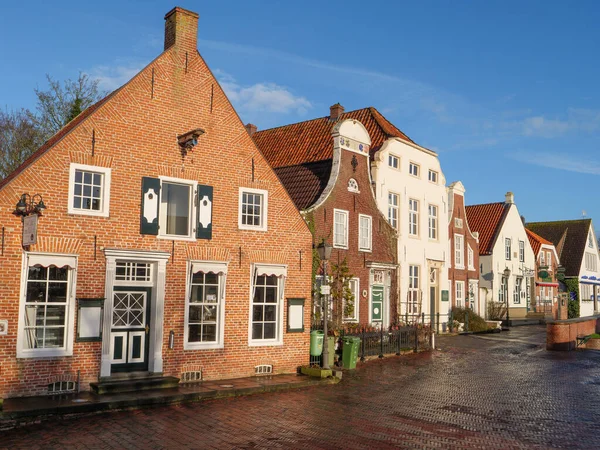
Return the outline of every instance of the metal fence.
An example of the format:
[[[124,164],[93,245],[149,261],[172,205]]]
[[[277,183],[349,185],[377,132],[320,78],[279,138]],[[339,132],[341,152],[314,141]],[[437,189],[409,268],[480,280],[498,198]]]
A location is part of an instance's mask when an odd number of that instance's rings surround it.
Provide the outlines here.
[[[364,327],[359,329],[335,330],[334,349],[329,348],[329,352],[335,351],[334,362],[337,358],[338,365],[342,364],[343,338],[347,336],[359,337],[361,339],[359,353],[360,360],[363,361],[368,357],[378,356],[382,358],[386,355],[394,354],[398,355],[405,351],[415,351],[431,349],[432,334],[433,330],[428,326],[392,326],[388,328],[384,327]],[[322,361],[320,356],[310,356],[310,364],[321,365]]]

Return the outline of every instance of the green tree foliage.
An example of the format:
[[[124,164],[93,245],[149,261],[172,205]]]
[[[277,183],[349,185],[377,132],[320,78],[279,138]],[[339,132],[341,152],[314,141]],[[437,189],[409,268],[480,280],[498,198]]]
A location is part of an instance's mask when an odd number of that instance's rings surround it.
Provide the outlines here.
[[[332,321],[334,325],[339,328],[343,325],[343,317],[354,316],[355,300],[354,295],[350,288],[350,280],[354,277],[350,272],[346,257],[338,264],[331,263],[331,277],[330,281],[331,291],[331,300],[333,303],[333,314]]]
[[[574,278],[570,278],[564,280],[567,290],[572,298],[573,297],[572,293],[576,294],[574,296],[574,300],[570,299],[568,303],[568,318],[578,318],[580,315],[579,292],[579,284],[578,279]]]
[[[36,124],[32,113],[25,109],[13,111],[0,111],[0,180],[4,178],[13,171],[39,147],[44,142],[43,137]]]

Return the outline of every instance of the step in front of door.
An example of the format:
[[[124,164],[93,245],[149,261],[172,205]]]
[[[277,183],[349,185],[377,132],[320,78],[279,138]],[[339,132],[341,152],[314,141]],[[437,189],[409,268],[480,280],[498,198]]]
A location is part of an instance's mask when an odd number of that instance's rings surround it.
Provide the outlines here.
[[[93,392],[100,395],[105,394],[132,392],[155,389],[176,388],[179,383],[179,378],[168,376],[157,376],[153,377],[149,377],[129,379],[102,380],[98,382],[90,383],[91,388]]]

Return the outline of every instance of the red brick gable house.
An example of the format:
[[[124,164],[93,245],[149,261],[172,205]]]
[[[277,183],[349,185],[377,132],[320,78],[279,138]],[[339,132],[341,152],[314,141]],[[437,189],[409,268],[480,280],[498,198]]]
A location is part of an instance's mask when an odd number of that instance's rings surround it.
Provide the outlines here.
[[[3,234],[0,255],[0,332],[0,397],[31,395],[76,388],[74,381],[79,379],[82,391],[95,381],[110,379],[120,372],[140,372],[162,376],[214,379],[253,375],[257,366],[268,365],[275,373],[292,372],[307,359],[309,338],[310,311],[311,269],[308,260],[313,240],[309,230],[278,178],[249,137],[241,121],[197,49],[197,14],[177,7],[165,16],[165,51],[126,84],[73,120],[0,184],[0,228]],[[41,216],[32,214],[23,221],[12,213],[23,193],[40,194],[46,207]],[[32,245],[22,246],[22,228],[37,218],[37,238]]]
[[[396,268],[397,241],[396,232],[379,211],[371,188],[370,161],[373,149],[377,148],[392,134],[409,139],[373,108],[367,108],[345,113],[343,107],[338,104],[331,107],[330,116],[257,132],[252,125],[247,126],[256,144],[273,168],[313,231],[315,245],[325,238],[333,246],[332,263],[337,264],[346,259],[353,278],[350,285],[354,298],[354,306],[348,310],[345,306],[342,321],[349,323],[390,325],[397,322],[398,315]]]
[[[452,307],[469,307],[478,314],[484,313],[483,306],[479,300],[479,236],[477,232],[472,232],[467,219],[464,199],[465,189],[462,183],[458,181],[451,184],[448,188],[449,222],[449,249],[450,263],[448,267],[448,276],[450,284],[450,290],[449,294]]]
[[[536,267],[534,279],[534,295],[531,302],[531,312],[552,316],[558,320],[557,312],[558,308],[555,302],[559,289],[559,285],[556,277],[558,267],[560,263],[554,244],[530,230],[526,228],[526,232],[536,260]]]

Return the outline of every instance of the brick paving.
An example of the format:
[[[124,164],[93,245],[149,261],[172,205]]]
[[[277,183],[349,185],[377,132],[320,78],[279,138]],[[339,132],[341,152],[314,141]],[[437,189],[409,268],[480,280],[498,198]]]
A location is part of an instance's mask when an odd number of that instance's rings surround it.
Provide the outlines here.
[[[336,385],[152,409],[106,413],[76,418],[61,418],[4,432],[0,441],[7,448],[243,448],[386,448],[403,447],[426,448],[600,448],[600,352],[584,351],[566,353],[546,352],[544,345],[543,327],[523,327],[509,332],[479,337],[465,336],[438,338],[439,351],[372,361],[360,366],[353,374],[345,373],[342,382]]]

